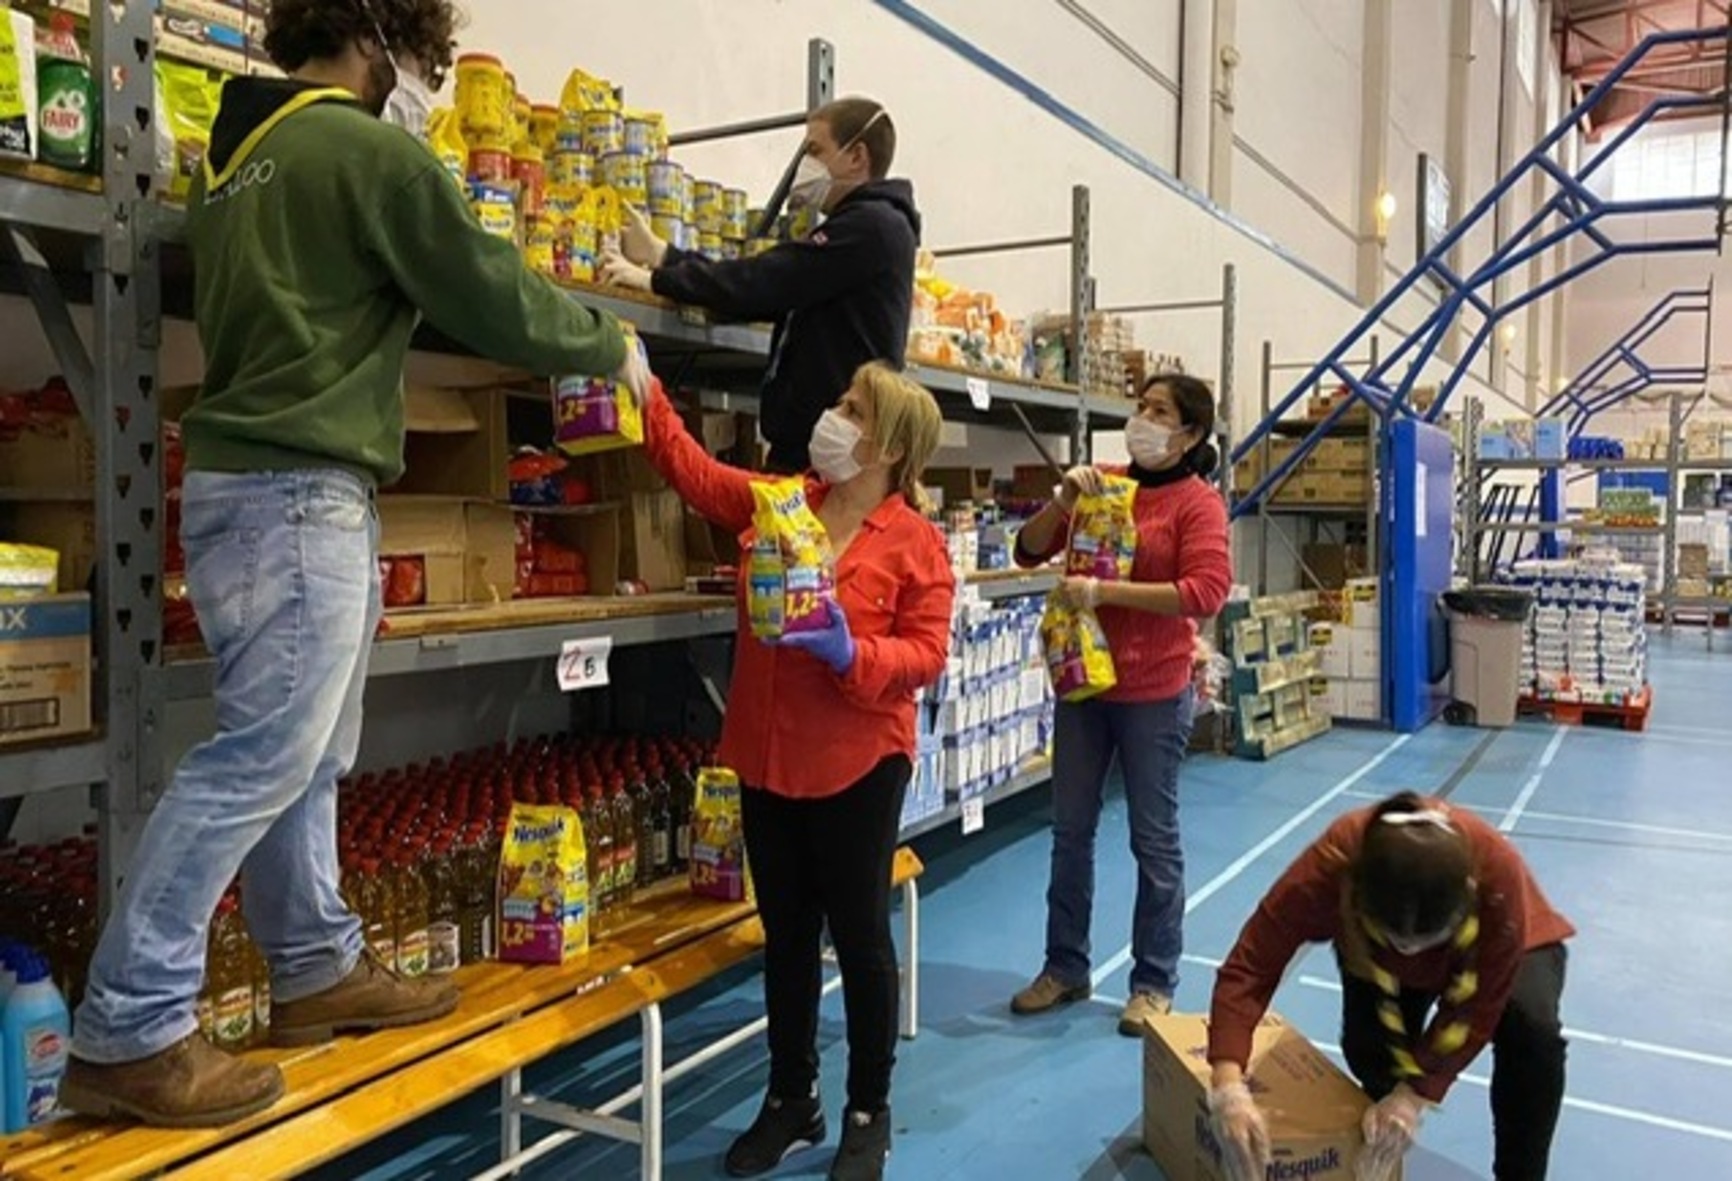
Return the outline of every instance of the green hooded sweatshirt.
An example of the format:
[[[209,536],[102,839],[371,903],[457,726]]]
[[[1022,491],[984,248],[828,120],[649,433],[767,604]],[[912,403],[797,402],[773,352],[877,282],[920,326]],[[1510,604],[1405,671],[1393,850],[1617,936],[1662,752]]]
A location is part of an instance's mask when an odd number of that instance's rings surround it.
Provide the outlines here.
[[[483,357],[537,374],[613,374],[625,359],[625,342],[614,318],[585,309],[525,265],[511,243],[484,232],[456,184],[427,148],[403,130],[372,117],[347,91],[287,81],[245,78],[226,83],[203,175],[190,196],[187,229],[196,272],[195,307],[207,367],[200,394],[182,422],[188,469],[237,473],[337,467],[378,486],[394,483],[403,472],[404,418],[401,385],[411,337],[422,315],[440,332]]]

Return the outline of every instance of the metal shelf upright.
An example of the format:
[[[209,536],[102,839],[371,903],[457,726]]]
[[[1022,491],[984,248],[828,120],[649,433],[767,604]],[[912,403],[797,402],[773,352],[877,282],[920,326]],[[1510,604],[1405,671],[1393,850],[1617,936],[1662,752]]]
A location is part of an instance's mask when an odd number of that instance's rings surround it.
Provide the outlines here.
[[[1275,517],[1295,517],[1309,522],[1312,542],[1316,541],[1321,527],[1328,522],[1351,524],[1363,517],[1367,569],[1375,570],[1379,551],[1377,491],[1380,467],[1378,432],[1368,423],[1366,430],[1369,497],[1365,505],[1314,505],[1272,503],[1266,495],[1254,506],[1257,526],[1257,594],[1269,595],[1268,577],[1270,528],[1291,556],[1301,573],[1316,579],[1315,573],[1306,566],[1301,549],[1296,547]],[[1260,411],[1265,421],[1270,417],[1274,374],[1285,371],[1310,370],[1312,362],[1279,362],[1273,358],[1273,341],[1264,340],[1261,357]],[[1376,367],[1381,340],[1375,335],[1370,338],[1368,357],[1345,360],[1346,366]],[[1272,458],[1272,433],[1264,433],[1259,445],[1260,472],[1269,472]]]

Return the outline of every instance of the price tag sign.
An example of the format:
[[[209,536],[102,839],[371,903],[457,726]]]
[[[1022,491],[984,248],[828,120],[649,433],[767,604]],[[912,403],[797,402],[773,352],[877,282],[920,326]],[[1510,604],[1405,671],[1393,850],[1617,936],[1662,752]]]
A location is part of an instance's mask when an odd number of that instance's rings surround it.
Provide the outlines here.
[[[603,687],[609,684],[609,661],[612,645],[611,637],[565,641],[558,663],[558,681],[560,689],[566,693]]]
[[[983,831],[985,822],[984,808],[985,802],[983,797],[977,796],[963,801],[962,816],[962,831],[964,835],[970,835]]]
[[[987,381],[978,377],[968,377],[966,381],[966,389],[973,408],[977,411],[984,412],[990,409],[991,403],[990,387]]]

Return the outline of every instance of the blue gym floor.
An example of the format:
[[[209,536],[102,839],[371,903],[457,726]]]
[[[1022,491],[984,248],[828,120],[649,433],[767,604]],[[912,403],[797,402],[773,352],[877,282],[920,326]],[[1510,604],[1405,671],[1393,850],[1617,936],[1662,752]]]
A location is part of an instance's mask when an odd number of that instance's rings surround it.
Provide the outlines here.
[[[1306,843],[1340,812],[1405,787],[1442,792],[1509,829],[1552,899],[1577,925],[1563,1007],[1571,1038],[1569,1089],[1550,1174],[1556,1179],[1721,1176],[1732,1170],[1732,1006],[1726,1001],[1732,949],[1732,722],[1732,652],[1704,653],[1700,631],[1654,642],[1655,711],[1644,734],[1526,722],[1501,734],[1436,726],[1413,737],[1342,729],[1266,764],[1193,758],[1182,781],[1190,907],[1180,1009],[1206,1009],[1213,969],[1264,889]],[[1139,1148],[1140,1049],[1114,1030],[1124,990],[1132,883],[1122,798],[1115,791],[1102,822],[1096,916],[1097,1000],[1044,1018],[1012,1019],[1005,1002],[1040,967],[1048,848],[1044,791],[990,811],[982,835],[935,834],[918,846],[925,859],[920,1037],[902,1044],[893,1099],[897,1135],[891,1178],[1156,1180],[1161,1174]],[[720,1154],[756,1111],[767,1066],[761,1038],[674,1085],[667,1096],[667,1177],[721,1177]],[[321,1172],[323,1177],[386,1180],[470,1176],[497,1161],[497,1095],[489,1088]],[[1407,1181],[1462,1181],[1489,1176],[1488,1053],[1426,1123]],[[578,1103],[597,1103],[636,1081],[636,1023],[526,1073],[526,1088]],[[761,1010],[758,976],[741,971],[669,1011],[669,1061],[751,1019]],[[1290,973],[1276,1006],[1331,1051],[1339,1031],[1333,957],[1313,952]],[[838,1128],[844,1063],[840,995],[829,997],[823,1029],[824,1095],[831,1114],[831,1145],[789,1160],[775,1177],[824,1177]],[[578,1142],[525,1171],[532,1178],[635,1177],[636,1148]]]

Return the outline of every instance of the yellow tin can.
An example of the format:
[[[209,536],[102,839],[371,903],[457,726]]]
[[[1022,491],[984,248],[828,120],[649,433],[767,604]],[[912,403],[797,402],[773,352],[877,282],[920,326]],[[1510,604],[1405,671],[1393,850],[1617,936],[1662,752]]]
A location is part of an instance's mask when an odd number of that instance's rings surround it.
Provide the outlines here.
[[[724,218],[722,185],[709,181],[695,181],[694,186],[693,218],[702,233],[720,236],[723,230]]]
[[[685,183],[685,170],[680,164],[664,160],[652,160],[647,167],[648,208],[650,212],[678,220],[684,218],[683,199]]]
[[[457,60],[455,72],[455,101],[462,129],[467,137],[504,137],[509,133],[515,96],[508,85],[506,71],[500,59],[487,54],[465,54]]]
[[[620,112],[609,110],[591,110],[584,113],[582,121],[582,137],[584,150],[597,161],[609,155],[622,151],[624,146],[624,121]]]
[[[643,208],[647,203],[648,195],[645,158],[625,152],[616,152],[601,158],[601,170],[603,183],[613,188],[624,202],[638,208]]]

